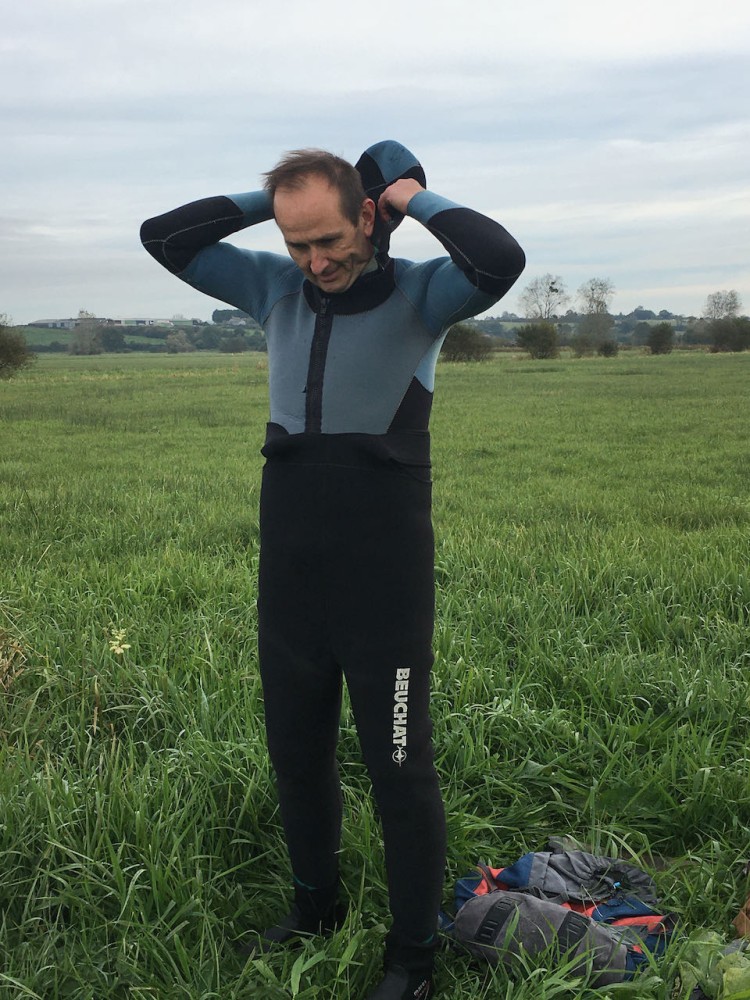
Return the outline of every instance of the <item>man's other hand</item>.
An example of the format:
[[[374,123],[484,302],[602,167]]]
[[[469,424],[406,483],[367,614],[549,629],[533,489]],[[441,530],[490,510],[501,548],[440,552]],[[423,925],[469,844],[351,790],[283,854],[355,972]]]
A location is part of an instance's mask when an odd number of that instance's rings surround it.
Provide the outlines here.
[[[378,211],[381,217],[388,223],[398,221],[398,217],[406,214],[407,207],[412,197],[426,188],[413,179],[407,178],[398,180],[385,189],[378,201]]]

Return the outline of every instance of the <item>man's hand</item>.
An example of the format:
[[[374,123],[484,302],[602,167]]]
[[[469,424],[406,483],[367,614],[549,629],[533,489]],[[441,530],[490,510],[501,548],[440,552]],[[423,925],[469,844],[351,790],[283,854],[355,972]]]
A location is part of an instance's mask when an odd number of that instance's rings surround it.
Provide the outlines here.
[[[405,215],[409,202],[414,195],[426,189],[415,180],[407,178],[397,180],[384,191],[378,201],[378,211],[381,217],[388,223],[397,222],[397,217]]]

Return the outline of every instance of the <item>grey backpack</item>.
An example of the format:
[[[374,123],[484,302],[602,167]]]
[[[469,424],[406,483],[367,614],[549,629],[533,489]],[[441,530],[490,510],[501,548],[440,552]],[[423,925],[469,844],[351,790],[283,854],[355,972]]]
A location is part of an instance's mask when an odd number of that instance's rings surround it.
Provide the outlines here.
[[[456,913],[453,937],[468,951],[495,964],[513,965],[514,960],[524,955],[534,956],[548,949],[554,951],[555,957],[570,962],[568,971],[573,975],[582,975],[592,971],[591,985],[599,988],[631,978],[628,960],[629,949],[623,938],[623,932],[548,900],[525,893],[497,889],[468,900]]]

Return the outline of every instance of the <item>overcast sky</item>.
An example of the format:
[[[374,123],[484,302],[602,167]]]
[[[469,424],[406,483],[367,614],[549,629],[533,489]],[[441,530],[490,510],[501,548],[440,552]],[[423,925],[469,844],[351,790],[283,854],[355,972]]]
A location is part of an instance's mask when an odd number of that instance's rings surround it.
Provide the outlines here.
[[[527,270],[514,290],[490,312],[512,311],[526,282],[547,272],[560,275],[571,292],[590,277],[608,277],[616,287],[613,311],[629,311],[637,305],[699,315],[711,291],[735,288],[750,312],[750,4],[740,0],[527,0],[510,4],[497,0],[385,0],[369,5],[333,0],[30,0],[4,6],[0,36],[0,308],[18,323],[91,311],[103,317],[209,317],[219,303],[195,292],[161,269],[139,246],[140,221],[199,197],[256,189],[260,178],[285,149],[316,145],[356,160],[366,145],[392,137],[410,147],[424,164],[430,188],[502,221],[528,253]],[[391,243],[394,254],[419,260],[443,252],[418,224],[407,220]],[[272,222],[234,238],[241,245],[284,251]]]

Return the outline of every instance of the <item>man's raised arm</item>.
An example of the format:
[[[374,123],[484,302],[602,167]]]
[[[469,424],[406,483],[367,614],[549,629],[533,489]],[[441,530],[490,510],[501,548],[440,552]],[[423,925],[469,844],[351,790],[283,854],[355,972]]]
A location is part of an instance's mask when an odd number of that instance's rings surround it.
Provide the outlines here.
[[[247,194],[212,197],[193,202],[144,222],[140,233],[142,245],[159,263],[172,273],[180,275],[201,250],[213,245],[226,237],[247,227],[273,218],[273,211],[270,199],[264,191],[258,191]]]
[[[523,271],[525,264],[525,255],[519,244],[502,225],[475,211],[459,205],[426,189],[415,180],[403,179],[395,182],[384,191],[379,200],[378,209],[383,219],[390,220],[394,211],[401,215],[408,215],[423,224],[442,244],[455,264],[478,290],[499,299],[507,292]]]
[[[272,253],[241,248],[224,241],[226,237],[246,228],[273,219],[272,203],[265,190],[247,193],[209,198],[194,202],[146,221],[141,228],[141,240],[146,250],[165,268],[196,289],[246,312],[262,325],[276,300],[287,291],[287,286],[299,273],[290,258]]]

